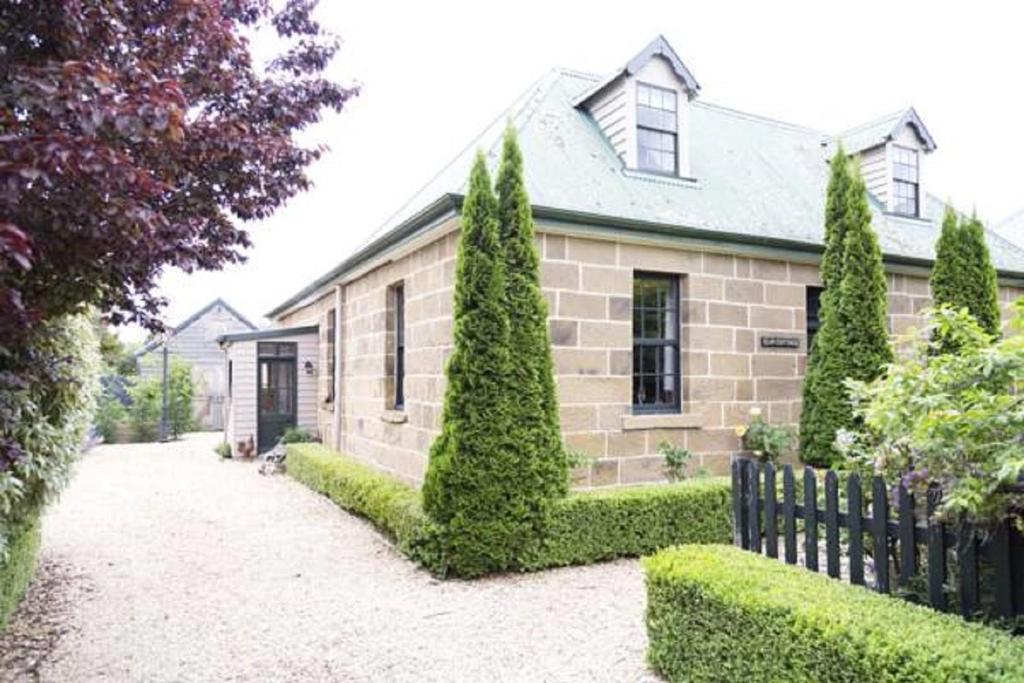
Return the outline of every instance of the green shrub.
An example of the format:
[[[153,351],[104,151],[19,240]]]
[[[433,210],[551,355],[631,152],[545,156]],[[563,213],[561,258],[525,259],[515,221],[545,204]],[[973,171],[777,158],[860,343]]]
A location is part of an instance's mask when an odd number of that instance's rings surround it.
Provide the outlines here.
[[[105,393],[99,398],[95,419],[96,429],[106,443],[115,443],[118,437],[118,426],[126,421],[128,417],[128,410],[116,396]]]
[[[214,452],[222,458],[227,459],[232,457],[232,449],[230,444],[226,441],[222,441],[214,448]]]
[[[175,438],[195,428],[192,404],[196,386],[190,364],[178,358],[171,357],[168,371],[168,405],[169,435]],[[135,439],[139,441],[153,441],[158,438],[163,404],[163,379],[161,374],[138,381],[129,391],[132,401],[129,413]]]
[[[7,620],[17,607],[23,597],[35,570],[37,555],[40,544],[40,524],[38,511],[32,511],[24,520],[17,523],[8,533],[6,559],[0,558],[0,632],[4,630]]]
[[[674,445],[666,440],[658,444],[657,451],[660,456],[664,459],[664,470],[667,477],[670,481],[681,481],[687,478],[687,469],[694,456],[691,450],[684,447]]]
[[[947,306],[955,310],[966,308],[988,334],[998,336],[1001,330],[1001,319],[998,298],[997,275],[986,244],[984,227],[977,217],[967,219],[959,216],[951,208],[947,208],[939,240],[936,245],[936,256],[930,280],[933,301],[937,307]]]
[[[522,562],[524,568],[533,570],[549,567],[592,563],[619,557],[640,556],[668,546],[685,543],[730,543],[732,536],[730,480],[717,478],[691,479],[678,483],[574,493],[556,503],[547,525],[547,533],[538,555]]]
[[[712,681],[735,680],[764,681],[1024,681],[1024,643],[998,630],[886,596],[734,547],[693,545],[665,550],[645,560],[648,599],[647,622],[650,643],[648,657],[653,668],[671,681]]]
[[[299,443],[309,443],[317,441],[316,436],[307,430],[296,427],[288,427],[285,431],[281,439],[282,442],[286,444]]]
[[[437,542],[436,529],[423,512],[421,494],[412,487],[370,467],[343,456],[320,444],[290,444],[287,449],[287,473],[316,492],[323,494],[344,509],[367,519],[396,542],[399,550],[435,573],[444,574]]]
[[[523,570],[591,563],[618,557],[636,556],[679,543],[728,543],[731,539],[730,481],[722,478],[710,478],[674,484],[571,494],[555,503],[546,526],[547,534],[529,557],[516,557],[516,568]],[[399,550],[438,575],[459,574],[439,544],[438,528],[423,514],[421,496],[414,488],[366,465],[351,460],[319,444],[295,444],[288,447],[287,470],[290,475],[312,489],[323,494],[343,508],[370,520],[395,541]]]

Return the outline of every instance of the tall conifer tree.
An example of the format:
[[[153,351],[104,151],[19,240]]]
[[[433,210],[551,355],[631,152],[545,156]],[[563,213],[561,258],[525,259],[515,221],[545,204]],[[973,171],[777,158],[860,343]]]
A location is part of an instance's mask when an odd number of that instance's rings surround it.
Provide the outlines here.
[[[993,335],[998,335],[1001,328],[1001,320],[998,298],[997,275],[986,243],[984,226],[975,215],[968,219],[959,217],[951,208],[947,208],[940,236],[936,246],[936,258],[930,280],[933,300],[936,306],[946,305],[956,309],[966,308],[985,330]]]
[[[511,567],[523,533],[532,533],[532,529],[523,529],[517,500],[508,496],[512,473],[511,413],[509,405],[510,327],[504,300],[507,292],[504,256],[499,237],[498,208],[483,155],[478,153],[470,175],[469,187],[462,211],[462,228],[458,247],[454,301],[454,348],[446,370],[447,382],[441,434],[433,444],[423,490],[425,511],[439,526],[443,558],[453,573],[468,577]]]
[[[826,192],[825,221],[825,242],[821,268],[822,281],[824,285],[819,312],[821,325],[808,353],[808,361],[803,390],[803,401],[800,425],[801,456],[808,464],[827,465],[833,456],[833,445],[836,429],[845,423],[844,419],[849,413],[842,381],[845,370],[842,347],[842,332],[837,312],[847,222],[846,218],[850,187],[852,183],[848,158],[840,144],[830,163],[830,176]]]
[[[535,523],[542,524],[544,511],[551,500],[566,493],[568,486],[568,462],[563,451],[560,422],[549,337],[547,304],[541,292],[539,258],[536,247],[532,210],[525,185],[523,160],[514,128],[510,125],[505,132],[497,184],[499,226],[507,276],[505,304],[510,323],[511,377],[514,394],[511,407],[512,428],[515,433],[514,443],[519,456],[516,468],[521,484],[519,492],[523,508],[529,514],[535,514]]]

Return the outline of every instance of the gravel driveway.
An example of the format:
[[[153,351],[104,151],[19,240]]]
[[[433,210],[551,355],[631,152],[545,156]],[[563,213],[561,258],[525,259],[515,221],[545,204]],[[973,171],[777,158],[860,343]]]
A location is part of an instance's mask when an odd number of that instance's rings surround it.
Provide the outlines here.
[[[633,681],[658,680],[645,668],[644,593],[638,562],[630,561],[465,582],[438,582],[402,558],[371,527],[286,477],[261,477],[252,463],[222,462],[211,451],[218,437],[204,433],[170,444],[100,446],[85,457],[72,484],[45,518],[43,566],[60,566],[68,585],[58,644],[38,667],[39,681]]]

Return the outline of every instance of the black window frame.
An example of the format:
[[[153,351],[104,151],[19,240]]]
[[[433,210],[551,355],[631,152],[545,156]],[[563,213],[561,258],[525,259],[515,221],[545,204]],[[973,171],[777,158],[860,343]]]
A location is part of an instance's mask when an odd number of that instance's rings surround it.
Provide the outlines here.
[[[918,151],[910,148],[893,145],[893,166],[892,213],[916,218],[920,216],[920,155]],[[904,159],[913,159],[911,163]]]
[[[667,414],[680,413],[682,409],[681,337],[680,296],[680,277],[675,274],[646,271],[633,271],[633,365],[631,395],[632,409],[633,414]],[[671,377],[676,389],[671,402],[656,401],[652,403],[638,401],[638,394],[643,391],[645,375],[664,378]],[[638,306],[637,283],[642,280],[666,282],[668,286],[667,306]],[[671,349],[674,365],[671,373],[659,372],[644,372],[641,349],[652,347]],[[644,336],[643,314],[652,310],[669,315],[669,323],[665,330],[674,330],[673,337],[650,337]],[[636,329],[638,318],[640,322],[640,330]]]
[[[678,91],[643,82],[638,82],[636,111],[637,123],[637,169],[647,173],[670,176],[678,176],[679,172],[678,100]],[[660,136],[664,135],[670,136],[673,142],[673,162],[671,171],[658,167],[644,166],[644,150],[649,148],[642,146],[641,141],[644,131]],[[672,110],[640,103],[640,92],[642,88],[671,95],[674,103]],[[667,150],[650,148],[658,154],[665,154]],[[671,112],[671,117],[667,116]]]
[[[807,285],[805,292],[805,310],[806,342],[806,351],[809,355],[811,349],[812,343],[821,326],[821,317],[820,317],[822,301],[824,294],[824,287],[811,285]]]
[[[404,283],[398,283],[392,286],[392,291],[394,314],[394,385],[393,406],[395,410],[403,410],[405,405],[405,393],[404,389],[405,369],[405,290]]]
[[[327,350],[327,371],[329,380],[327,394],[324,402],[328,404],[333,403],[336,397],[336,346],[337,324],[337,312],[335,308],[331,308],[327,314],[327,326],[326,324],[327,336],[326,344]]]

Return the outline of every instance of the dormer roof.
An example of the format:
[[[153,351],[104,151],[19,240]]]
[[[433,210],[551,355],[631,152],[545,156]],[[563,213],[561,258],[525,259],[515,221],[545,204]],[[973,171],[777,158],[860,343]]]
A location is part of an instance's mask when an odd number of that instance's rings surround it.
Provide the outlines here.
[[[857,126],[841,133],[836,137],[840,140],[848,153],[857,153],[884,144],[895,139],[906,125],[911,126],[927,152],[932,152],[937,148],[934,140],[914,108],[910,107],[887,115]]]
[[[679,79],[690,99],[696,97],[700,90],[700,85],[675,51],[663,36],[659,35],[620,68],[614,71],[579,96],[573,103],[577,107],[585,105],[589,100],[598,95],[619,78],[623,76],[631,76],[637,73],[652,59],[659,56],[664,58],[669,64],[675,74]]]

